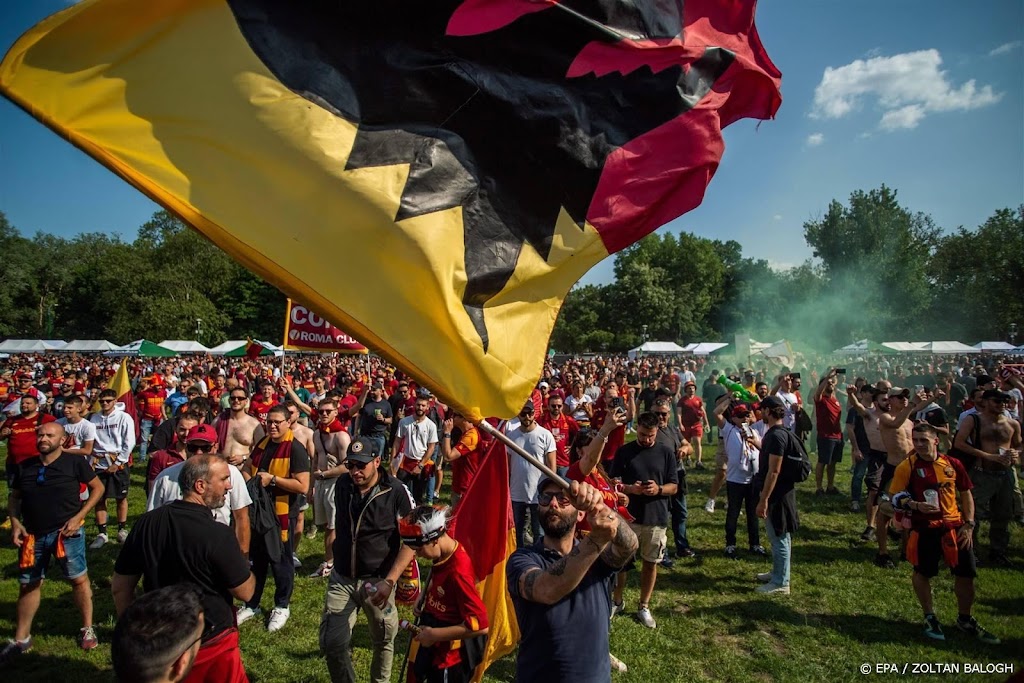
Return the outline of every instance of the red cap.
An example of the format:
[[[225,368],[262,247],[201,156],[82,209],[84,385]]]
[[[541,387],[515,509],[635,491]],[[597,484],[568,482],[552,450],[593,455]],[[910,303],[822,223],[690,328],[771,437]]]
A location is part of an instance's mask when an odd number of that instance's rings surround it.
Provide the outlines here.
[[[188,443],[194,441],[204,441],[212,444],[217,442],[218,438],[216,431],[209,424],[199,424],[189,430],[185,440]]]

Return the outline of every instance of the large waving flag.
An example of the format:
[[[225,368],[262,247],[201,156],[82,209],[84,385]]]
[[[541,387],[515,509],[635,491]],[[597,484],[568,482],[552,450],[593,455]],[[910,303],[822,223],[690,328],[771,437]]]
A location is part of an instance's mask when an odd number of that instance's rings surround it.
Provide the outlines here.
[[[507,559],[516,548],[515,530],[511,506],[508,460],[504,446],[500,440],[494,439],[475,478],[459,503],[450,531],[452,536],[464,546],[473,563],[478,588],[487,610],[489,625],[488,638],[483,660],[477,670],[474,680],[479,681],[488,667],[495,661],[513,650],[521,637],[511,598],[508,592],[505,570]]]
[[[754,23],[755,0],[373,0],[368,2],[251,0],[86,0],[41,22],[17,41],[0,65],[0,92],[198,230],[249,268],[429,385],[469,417],[516,414],[540,375],[546,344],[565,294],[590,267],[699,204],[724,152],[721,129],[740,117],[772,118],[780,103],[780,75],[760,43]]]

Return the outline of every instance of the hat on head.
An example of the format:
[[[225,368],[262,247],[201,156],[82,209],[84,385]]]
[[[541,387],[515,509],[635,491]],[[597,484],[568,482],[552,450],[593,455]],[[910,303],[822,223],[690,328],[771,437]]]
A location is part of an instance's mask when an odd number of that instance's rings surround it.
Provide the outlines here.
[[[890,398],[901,397],[910,398],[910,389],[894,386],[888,390],[887,396]]]
[[[760,405],[760,410],[768,410],[774,408],[785,408],[785,404],[780,399],[775,396],[770,395],[761,400]]]
[[[347,459],[360,463],[369,463],[375,458],[380,456],[380,452],[377,449],[377,444],[371,439],[367,437],[361,436],[351,442],[347,454]]]
[[[1012,396],[1008,392],[1004,392],[997,389],[988,389],[983,392],[982,396],[982,400],[996,399],[997,400],[1008,401],[1012,400]]]
[[[217,432],[209,424],[200,424],[191,428],[188,433],[185,440],[186,443],[197,441],[204,441],[211,444],[218,442]]]

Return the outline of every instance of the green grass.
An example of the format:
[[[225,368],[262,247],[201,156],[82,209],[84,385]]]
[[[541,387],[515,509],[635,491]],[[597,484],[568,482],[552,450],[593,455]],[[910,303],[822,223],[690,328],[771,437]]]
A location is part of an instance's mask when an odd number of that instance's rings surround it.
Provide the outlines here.
[[[904,676],[859,673],[862,664],[886,663],[1014,663],[1017,673],[1024,669],[1024,579],[1020,570],[980,568],[974,612],[983,625],[1004,639],[1001,646],[988,646],[967,638],[952,626],[956,612],[951,580],[945,571],[933,582],[938,616],[946,624],[947,642],[928,641],[920,632],[920,610],[911,590],[909,566],[904,562],[893,572],[872,566],[873,549],[851,543],[863,527],[863,515],[848,512],[846,496],[815,498],[811,481],[801,486],[798,505],[803,526],[795,538],[791,597],[755,595],[754,573],[769,569],[769,560],[746,557],[733,561],[724,558],[724,509],[709,515],[702,510],[711,478],[709,470],[690,473],[690,541],[702,557],[696,561],[677,561],[674,570],[660,570],[652,608],[659,627],[651,632],[626,615],[614,618],[611,651],[628,664],[629,672],[612,676],[617,681],[768,681],[895,680]],[[58,580],[44,583],[42,605],[33,627],[34,650],[0,674],[2,681],[52,681],[55,674],[77,683],[110,680],[109,645],[114,623],[109,579],[119,546],[112,544],[88,554],[100,648],[86,654],[77,649],[75,640],[80,624],[66,584]],[[255,620],[242,626],[242,655],[252,681],[329,681],[326,666],[318,653],[317,630],[326,581],[303,578],[319,564],[323,539],[303,540],[299,552],[304,564],[298,575],[290,622],[279,634],[269,635]],[[18,591],[16,554],[6,533],[0,544],[0,636],[10,637],[14,627],[14,607]],[[359,679],[368,679],[370,656],[365,620],[361,618],[354,635],[354,662]],[[492,666],[485,681],[510,681],[515,661],[508,657]],[[130,522],[141,513],[144,505],[140,474],[132,478]],[[1014,525],[1011,558],[1024,567],[1024,533]],[[1003,681],[1007,675],[934,676],[934,680]],[[626,591],[627,609],[636,610],[638,572],[632,572]],[[396,643],[395,682],[408,639],[401,634]],[[848,452],[837,477],[840,490],[848,490]],[[273,588],[269,585],[263,603],[269,605]],[[745,541],[745,528],[741,517],[739,539]],[[96,530],[91,522],[87,528],[90,541]]]

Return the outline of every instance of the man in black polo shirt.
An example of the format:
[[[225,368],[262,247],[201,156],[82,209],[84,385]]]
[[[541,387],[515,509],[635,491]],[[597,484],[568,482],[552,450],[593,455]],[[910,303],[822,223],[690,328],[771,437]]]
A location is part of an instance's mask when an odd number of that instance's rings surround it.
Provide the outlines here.
[[[66,436],[63,427],[54,421],[37,426],[36,447],[39,455],[28,458],[13,468],[13,487],[9,495],[8,514],[11,521],[13,542],[20,550],[20,591],[17,603],[17,618],[15,636],[0,653],[0,663],[31,648],[31,628],[34,616],[40,605],[40,588],[51,558],[55,556],[64,576],[72,584],[72,597],[82,616],[83,622],[80,639],[81,648],[88,650],[98,646],[92,623],[92,592],[87,570],[83,524],[87,515],[102,499],[104,488],[85,457],[63,453],[62,444]],[[89,498],[83,505],[79,494],[80,484],[89,484]]]
[[[231,485],[230,471],[224,457],[214,454],[200,454],[186,460],[178,476],[183,498],[144,514],[133,527],[116,561],[111,586],[116,610],[119,616],[133,600],[136,586],[141,577],[145,592],[180,583],[192,583],[200,589],[207,626],[189,680],[234,683],[247,681],[240,654],[232,598],[244,601],[252,599],[255,581],[231,528],[215,521],[212,511],[222,507]]]
[[[637,537],[617,513],[604,505],[602,493],[586,483],[574,482],[566,492],[552,479],[543,479],[538,488],[538,509],[544,533],[534,544],[517,549],[507,561],[506,575],[522,637],[516,664],[516,681],[529,682],[544,680],[598,683],[610,681],[609,628],[611,609],[608,590],[612,575],[627,563],[639,547]],[[589,521],[590,531],[581,541],[576,538],[576,525],[585,518]]]
[[[659,429],[658,417],[652,412],[640,414],[637,420],[637,441],[623,445],[616,452],[611,474],[621,479],[624,485],[623,492],[629,496],[629,513],[636,519],[632,526],[640,541],[640,557],[642,561],[640,598],[637,619],[648,628],[656,628],[656,623],[648,606],[655,586],[658,566],[664,558],[667,545],[667,527],[669,520],[669,500],[678,493],[677,455],[666,442],[658,439]],[[625,584],[625,574],[621,573],[617,579],[616,596],[617,601]]]

